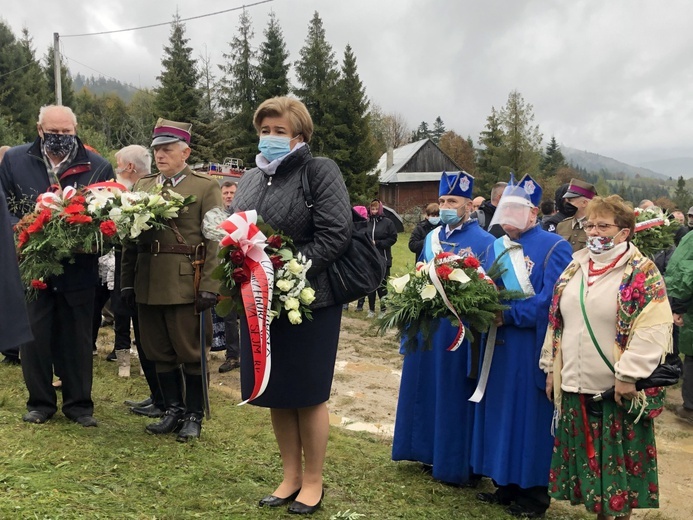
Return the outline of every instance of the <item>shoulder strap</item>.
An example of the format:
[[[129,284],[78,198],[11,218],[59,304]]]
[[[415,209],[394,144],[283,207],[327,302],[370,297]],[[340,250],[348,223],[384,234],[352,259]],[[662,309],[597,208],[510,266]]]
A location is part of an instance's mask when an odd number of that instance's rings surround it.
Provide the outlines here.
[[[580,288],[580,304],[583,317],[588,331],[592,341],[598,352],[601,357],[610,370],[615,374],[615,370],[613,366],[601,349],[597,341],[588,319],[584,303],[584,276],[582,277]]]
[[[560,241],[560,240],[555,242],[548,252],[545,258],[543,267],[545,271],[546,269],[549,259],[554,250]]]
[[[312,211],[313,207],[313,198],[308,178],[306,163],[302,166],[301,173],[301,180],[303,193],[306,207]]]

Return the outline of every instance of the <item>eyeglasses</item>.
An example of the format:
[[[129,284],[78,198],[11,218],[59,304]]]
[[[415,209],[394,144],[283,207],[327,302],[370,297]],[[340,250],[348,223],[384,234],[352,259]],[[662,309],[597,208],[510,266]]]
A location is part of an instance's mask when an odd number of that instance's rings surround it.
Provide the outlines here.
[[[591,231],[596,228],[600,231],[605,231],[609,229],[611,227],[619,227],[619,226],[615,224],[599,223],[597,224],[587,223],[583,225],[583,229],[586,231]]]

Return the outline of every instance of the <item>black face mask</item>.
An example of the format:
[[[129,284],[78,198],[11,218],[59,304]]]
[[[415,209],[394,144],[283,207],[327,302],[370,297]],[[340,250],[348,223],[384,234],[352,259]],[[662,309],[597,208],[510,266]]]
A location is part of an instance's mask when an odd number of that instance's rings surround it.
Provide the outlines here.
[[[43,138],[44,148],[46,152],[57,157],[64,158],[71,152],[76,142],[76,135],[64,134],[59,134],[45,133],[44,131]]]
[[[566,200],[563,205],[563,213],[568,218],[572,217],[576,214],[577,210],[577,208],[568,202]]]

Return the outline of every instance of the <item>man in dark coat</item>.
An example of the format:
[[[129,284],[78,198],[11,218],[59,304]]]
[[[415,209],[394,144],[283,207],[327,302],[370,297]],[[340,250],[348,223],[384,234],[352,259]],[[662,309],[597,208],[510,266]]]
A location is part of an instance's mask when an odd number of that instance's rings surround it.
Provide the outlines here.
[[[21,284],[12,233],[12,226],[10,222],[10,217],[4,192],[0,188],[0,292],[3,296],[0,300],[0,313],[2,317],[0,321],[0,350],[7,352],[17,352],[20,344],[31,341],[32,336],[27,313],[23,289]],[[5,357],[10,360],[14,357]]]
[[[484,201],[480,206],[471,216],[471,218],[476,219],[480,227],[497,238],[498,238],[506,234],[505,233],[500,225],[494,224],[492,227],[491,223],[497,207],[504,190],[507,186],[507,182],[496,182],[492,188],[490,200]]]
[[[94,406],[91,397],[93,363],[91,329],[95,291],[98,281],[97,255],[92,254],[75,254],[72,263],[64,261],[64,274],[47,279],[47,289],[40,291],[36,299],[27,305],[34,340],[20,345],[22,370],[29,393],[27,405],[28,412],[23,418],[25,422],[44,423],[57,412],[57,397],[52,381],[54,369],[61,376],[63,400],[62,411],[70,419],[86,427],[98,425],[92,414]],[[87,150],[76,135],[77,123],[75,115],[68,106],[45,106],[40,109],[37,127],[39,136],[34,142],[9,149],[0,165],[0,182],[7,198],[14,224],[25,214],[33,210],[37,196],[50,190],[59,191],[69,186],[78,187],[113,179],[113,170],[110,164],[96,153]]]
[[[574,215],[577,210],[576,207],[566,203],[564,196],[570,185],[569,183],[563,183],[555,192],[555,201],[557,212],[546,219],[542,220],[541,226],[546,231],[554,233],[556,232],[557,225],[564,220]]]
[[[206,330],[205,345],[200,345],[200,317],[196,312],[203,312],[216,304],[219,282],[210,277],[217,263],[218,244],[202,236],[202,220],[210,210],[224,207],[218,182],[209,175],[193,172],[186,163],[190,153],[190,124],[159,119],[154,129],[152,145],[156,165],[160,173],[146,176],[136,183],[135,190],[150,191],[161,185],[164,198],[172,192],[186,197],[194,196],[195,200],[163,229],[150,229],[140,234],[137,247],[124,249],[121,267],[121,298],[132,307],[137,306],[142,346],[147,358],[155,362],[157,375],[166,410],[160,421],[147,425],[146,430],[154,435],[178,432],[177,440],[181,443],[200,436],[204,410],[203,389],[208,383],[201,373],[201,356],[206,354],[206,347],[211,346],[212,326],[210,313],[204,315]]]

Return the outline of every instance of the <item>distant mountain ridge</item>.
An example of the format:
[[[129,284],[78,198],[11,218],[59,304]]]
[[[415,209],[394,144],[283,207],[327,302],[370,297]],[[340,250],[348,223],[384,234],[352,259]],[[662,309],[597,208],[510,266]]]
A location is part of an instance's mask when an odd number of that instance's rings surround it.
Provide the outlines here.
[[[572,164],[577,167],[583,168],[589,172],[597,172],[604,170],[612,174],[616,174],[623,173],[626,177],[634,178],[637,176],[657,179],[668,180],[671,175],[658,172],[648,168],[633,166],[602,155],[572,148],[562,145],[560,149],[567,162]]]
[[[693,157],[678,157],[680,158],[675,158],[659,160],[655,160],[642,163],[641,166],[652,170],[661,172],[674,178],[681,176],[685,178],[689,178],[693,177]]]

